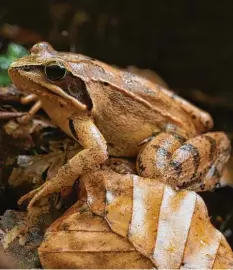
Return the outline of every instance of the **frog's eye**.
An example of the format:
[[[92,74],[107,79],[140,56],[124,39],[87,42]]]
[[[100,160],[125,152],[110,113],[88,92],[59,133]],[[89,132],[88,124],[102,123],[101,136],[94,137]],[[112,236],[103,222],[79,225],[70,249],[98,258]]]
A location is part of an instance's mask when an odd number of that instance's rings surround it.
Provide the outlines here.
[[[63,79],[66,76],[67,72],[67,71],[63,64],[58,62],[50,62],[45,66],[44,71],[44,72],[48,80],[54,81],[58,81]]]

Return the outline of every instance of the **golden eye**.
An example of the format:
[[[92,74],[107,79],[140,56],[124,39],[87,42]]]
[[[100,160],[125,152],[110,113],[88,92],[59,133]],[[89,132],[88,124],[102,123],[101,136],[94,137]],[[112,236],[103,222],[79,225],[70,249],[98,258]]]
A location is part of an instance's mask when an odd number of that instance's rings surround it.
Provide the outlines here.
[[[50,62],[45,66],[44,71],[44,72],[48,80],[54,81],[58,81],[63,79],[66,76],[67,72],[67,71],[63,64],[58,62]]]

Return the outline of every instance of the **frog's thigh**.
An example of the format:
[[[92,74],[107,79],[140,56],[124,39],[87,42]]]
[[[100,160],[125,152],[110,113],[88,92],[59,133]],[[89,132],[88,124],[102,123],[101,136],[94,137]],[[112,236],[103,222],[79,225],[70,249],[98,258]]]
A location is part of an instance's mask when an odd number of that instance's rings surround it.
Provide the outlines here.
[[[153,178],[159,178],[163,176],[166,167],[171,158],[173,152],[181,146],[187,139],[175,133],[169,133],[163,132],[155,135],[152,140],[147,143],[139,154],[137,158],[137,170],[139,175],[141,176]]]
[[[168,133],[161,133],[148,143],[139,155],[137,161],[137,167],[138,171],[141,176],[160,179],[165,182],[170,184],[175,187],[189,188],[195,190],[210,190],[214,188],[220,179],[225,165],[230,155],[230,142],[225,134],[221,132],[212,132],[195,137],[184,142],[180,136]]]
[[[102,135],[98,129],[94,124],[91,119],[82,119],[78,118],[76,119],[72,119],[72,131],[79,140],[84,149],[77,154],[58,170],[57,174],[50,180],[49,180],[36,190],[33,191],[27,194],[20,199],[19,203],[26,199],[33,197],[28,206],[29,210],[35,202],[42,197],[52,193],[61,191],[62,187],[72,186],[75,180],[81,175],[91,170],[97,169],[107,158],[107,146],[105,140]]]

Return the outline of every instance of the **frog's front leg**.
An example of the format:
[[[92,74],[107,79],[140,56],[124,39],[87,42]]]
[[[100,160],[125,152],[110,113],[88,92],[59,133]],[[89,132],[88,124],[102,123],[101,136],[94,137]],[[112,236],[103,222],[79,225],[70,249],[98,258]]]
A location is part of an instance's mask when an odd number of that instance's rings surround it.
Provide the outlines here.
[[[30,103],[34,101],[37,101],[38,100],[38,96],[34,94],[29,94],[25,96],[20,99],[20,101],[22,104],[26,104]]]
[[[220,185],[220,181],[225,165],[229,158],[231,148],[230,141],[224,133],[220,132],[212,132],[201,135],[188,140],[175,133],[167,133],[160,133],[149,142],[146,145],[139,154],[137,160],[137,168],[139,175],[146,177],[155,178],[167,183],[174,187],[190,189],[197,191],[211,190]]]
[[[83,116],[79,116],[73,117],[69,120],[72,134],[74,135],[83,147],[84,149],[67,162],[64,166],[61,167],[56,175],[51,179],[46,182],[40,187],[37,189],[32,191],[25,195],[19,200],[19,204],[23,202],[23,201],[32,197],[27,209],[31,209],[34,203],[42,197],[52,193],[61,191],[61,189],[65,187],[72,186],[75,180],[81,175],[89,171],[98,169],[100,164],[104,163],[108,156],[107,151],[107,146],[106,142],[104,138],[89,116]]]
[[[30,121],[38,111],[42,108],[42,104],[37,95],[33,94],[29,94],[29,95],[22,97],[20,101],[23,105],[30,103],[35,101],[34,105],[33,105],[27,113],[27,114],[19,118],[18,117],[18,122],[21,123],[26,123]]]

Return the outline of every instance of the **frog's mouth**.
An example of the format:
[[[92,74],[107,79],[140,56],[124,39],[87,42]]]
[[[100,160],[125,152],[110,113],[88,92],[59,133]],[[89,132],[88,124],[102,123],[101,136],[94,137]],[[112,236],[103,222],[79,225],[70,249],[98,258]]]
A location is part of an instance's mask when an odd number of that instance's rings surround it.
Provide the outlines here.
[[[10,66],[8,71],[11,78],[16,87],[23,91],[36,94],[36,95],[53,100],[58,100],[59,103],[66,106],[71,104],[80,110],[92,110],[93,104],[86,85],[84,81],[79,78],[74,76],[69,72],[62,80],[54,81],[50,81],[46,79],[43,73],[43,66],[39,65],[31,65],[29,66],[22,66],[18,67]]]

